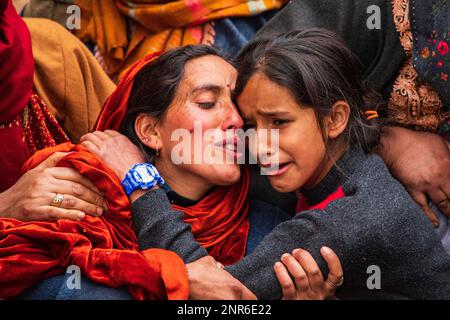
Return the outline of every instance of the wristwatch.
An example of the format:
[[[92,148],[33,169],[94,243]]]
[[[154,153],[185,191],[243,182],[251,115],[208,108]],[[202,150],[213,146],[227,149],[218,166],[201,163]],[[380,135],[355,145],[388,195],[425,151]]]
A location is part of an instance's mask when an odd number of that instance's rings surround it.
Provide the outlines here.
[[[164,183],[164,181],[157,170],[152,164],[147,163],[135,164],[132,169],[126,174],[126,176],[122,182],[122,185],[128,197],[136,188],[146,190],[150,189],[157,185],[162,186]]]

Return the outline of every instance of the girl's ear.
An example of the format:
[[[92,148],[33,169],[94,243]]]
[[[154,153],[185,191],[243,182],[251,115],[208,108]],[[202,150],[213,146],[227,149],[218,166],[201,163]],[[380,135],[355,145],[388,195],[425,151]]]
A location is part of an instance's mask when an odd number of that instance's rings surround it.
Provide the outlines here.
[[[351,109],[348,103],[344,101],[337,101],[331,108],[331,110],[327,119],[327,133],[329,139],[335,139],[343,133],[347,127],[349,121],[350,113]]]
[[[138,115],[135,121],[135,131],[139,139],[143,144],[152,149],[157,150],[161,150],[162,146],[162,142],[160,133],[158,129],[158,120],[151,116],[142,113]]]

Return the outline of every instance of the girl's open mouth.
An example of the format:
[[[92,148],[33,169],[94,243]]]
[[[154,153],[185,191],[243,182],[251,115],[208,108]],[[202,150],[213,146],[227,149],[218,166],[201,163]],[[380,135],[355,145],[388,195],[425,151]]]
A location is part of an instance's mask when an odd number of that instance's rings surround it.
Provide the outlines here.
[[[292,163],[293,162],[288,162],[286,163],[272,165],[274,164],[272,164],[268,166],[266,165],[261,165],[260,163],[261,169],[261,173],[264,175],[276,176],[280,175],[284,173],[291,167]]]

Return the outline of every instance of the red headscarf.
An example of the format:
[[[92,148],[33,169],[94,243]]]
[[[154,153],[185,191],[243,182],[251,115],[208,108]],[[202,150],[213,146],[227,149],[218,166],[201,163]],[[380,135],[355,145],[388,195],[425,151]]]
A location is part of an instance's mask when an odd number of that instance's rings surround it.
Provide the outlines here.
[[[31,39],[30,34],[24,22],[17,14],[10,0],[0,0],[0,149],[2,153],[0,160],[0,193],[12,186],[21,177],[21,169],[26,160],[35,152],[40,149],[68,141],[68,137],[61,128],[37,94],[33,94],[33,84],[34,62],[31,46]]]
[[[242,170],[242,176],[239,182],[231,186],[223,187],[217,187],[196,205],[188,207],[173,205],[173,208],[185,213],[184,221],[192,225],[192,231],[197,241],[208,250],[213,257],[225,265],[229,265],[238,261],[244,257],[249,228],[247,216],[249,206],[247,199],[249,187],[249,174],[247,170]],[[95,130],[118,130],[126,112],[134,80],[138,72],[149,63],[158,58],[162,52],[157,52],[144,58],[133,65],[119,83],[116,90],[107,101],[95,125]]]

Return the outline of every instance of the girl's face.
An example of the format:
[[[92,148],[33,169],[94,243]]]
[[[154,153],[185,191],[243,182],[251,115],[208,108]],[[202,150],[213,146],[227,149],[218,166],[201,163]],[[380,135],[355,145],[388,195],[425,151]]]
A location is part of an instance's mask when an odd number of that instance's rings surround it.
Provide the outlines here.
[[[236,160],[239,154],[232,150],[238,143],[234,130],[242,128],[243,122],[232,99],[232,93],[236,84],[237,72],[234,67],[224,60],[216,56],[211,55],[195,59],[188,62],[185,67],[184,76],[179,85],[175,97],[159,127],[161,143],[160,148],[160,156],[157,160],[156,165],[172,188],[183,180],[183,189],[197,189],[200,194],[215,185],[229,185],[238,181],[240,177],[240,168]],[[174,141],[172,136],[174,132],[189,133],[190,143],[183,142],[185,147],[191,146],[180,151],[180,140]],[[212,155],[216,159],[223,160],[213,163],[201,158],[205,155]],[[207,130],[212,134],[208,136],[199,135],[200,141],[195,134],[195,130],[201,134],[200,129],[204,134]],[[176,164],[173,158],[174,154],[185,160],[180,164]],[[227,136],[225,130],[229,130]]]
[[[291,192],[302,188],[311,188],[323,179],[329,169],[327,162],[325,143],[313,109],[300,106],[295,100],[288,90],[271,81],[259,72],[251,77],[243,91],[237,100],[246,127],[255,128],[259,136],[259,130],[269,130],[268,137],[271,129],[279,129],[279,146],[276,150],[272,147],[273,143],[255,139],[256,143],[249,146],[250,152],[256,156],[260,166],[268,169],[268,177],[272,186],[279,192]],[[263,155],[270,160],[262,163]]]

